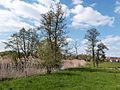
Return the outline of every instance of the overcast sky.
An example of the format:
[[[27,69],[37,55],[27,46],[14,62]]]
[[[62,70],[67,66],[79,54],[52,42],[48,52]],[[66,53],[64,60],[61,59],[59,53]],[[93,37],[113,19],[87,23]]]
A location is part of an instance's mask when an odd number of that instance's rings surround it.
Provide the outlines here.
[[[68,34],[70,38],[69,39],[70,42],[73,42],[77,40],[79,45],[80,45],[79,49],[79,53],[85,53],[85,43],[84,36],[87,30],[91,28],[92,27],[96,28],[100,33],[100,35],[99,39],[101,39],[104,44],[109,48],[109,51],[107,51],[107,56],[120,56],[120,0],[54,0],[55,2],[54,2],[51,0],[0,0],[0,51],[4,50],[4,46],[2,42],[1,44],[2,41],[6,41],[10,36],[11,35],[19,30],[23,27],[28,28],[33,28],[36,26],[40,25],[40,14],[43,14],[50,10],[49,9],[49,8],[51,4],[54,5],[55,3],[56,2],[61,2],[62,4],[62,8],[66,14],[67,22],[67,29],[69,32]]]

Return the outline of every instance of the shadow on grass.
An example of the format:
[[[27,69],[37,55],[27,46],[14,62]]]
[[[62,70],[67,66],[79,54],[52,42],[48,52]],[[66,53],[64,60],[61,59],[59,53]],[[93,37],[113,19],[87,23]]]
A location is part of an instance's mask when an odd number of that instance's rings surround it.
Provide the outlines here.
[[[12,78],[1,78],[0,81],[6,81],[7,80],[8,81],[14,79]]]
[[[79,76],[80,74],[81,73],[76,73],[72,72],[74,73],[68,72],[59,72],[57,73],[52,74],[55,75],[66,76]]]

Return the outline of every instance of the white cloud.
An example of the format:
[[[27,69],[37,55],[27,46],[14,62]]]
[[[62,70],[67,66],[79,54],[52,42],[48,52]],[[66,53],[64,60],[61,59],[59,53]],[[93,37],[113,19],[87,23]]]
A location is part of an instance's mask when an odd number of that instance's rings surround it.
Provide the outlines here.
[[[40,24],[40,18],[41,20],[40,14],[44,14],[49,11],[51,5],[54,6],[55,6],[55,4],[61,1],[59,0],[35,0],[38,2],[35,2],[29,3],[23,0],[0,0],[0,33],[7,32],[5,33],[10,32],[11,32],[19,30],[23,27],[28,28],[32,28],[36,26],[39,26]],[[64,4],[62,4],[62,8],[66,15],[67,16],[69,16],[70,12],[68,6]],[[2,50],[1,47],[5,45],[2,45],[0,48],[0,50]],[[54,7],[54,8],[55,9],[57,7]],[[1,45],[1,40],[0,43]]]
[[[34,25],[39,25],[40,15],[41,14],[46,13],[49,9],[50,5],[53,4],[54,6],[54,2],[51,0],[36,0],[39,2],[37,3],[28,3],[23,0],[0,0],[0,5],[1,5],[6,9],[0,9],[0,33],[3,32],[9,32],[18,30],[22,28],[22,27],[26,27],[26,28],[30,27],[34,27]],[[73,2],[76,6],[70,11],[67,5],[63,4],[62,3],[62,7],[67,16],[69,16],[70,12],[74,15],[72,19],[72,26],[76,28],[84,28],[92,26],[98,26],[103,25],[101,26],[108,25],[112,25],[114,21],[114,17],[105,16],[103,15],[99,12],[95,10],[91,7],[85,7],[82,5],[81,5],[83,2],[83,0],[72,0]],[[109,36],[104,39],[106,40],[103,40],[106,44],[107,45],[111,48],[112,46],[112,44],[119,41],[120,42],[120,37],[118,36]],[[85,53],[86,46],[85,45],[86,40],[84,40],[80,42],[79,52],[81,53]],[[72,42],[73,40],[74,39],[68,38],[67,41]],[[31,20],[33,24],[32,24],[28,21]],[[56,2],[60,2],[60,0],[56,0]],[[112,40],[114,43],[113,43],[111,42],[110,44],[110,40]],[[27,18],[25,20],[21,19],[23,18]],[[4,40],[0,40],[0,42],[2,41]],[[118,46],[119,44],[119,43],[117,44]],[[115,46],[113,47],[114,49],[115,47]],[[113,48],[112,50],[114,50]],[[118,40],[117,39],[118,37]]]
[[[76,39],[75,41],[73,38],[69,44],[70,48],[71,48],[70,53],[71,51],[74,55],[76,51],[75,48],[76,45],[77,47],[78,54],[86,54],[87,44],[86,45],[87,41],[88,40],[82,39],[83,40]]]
[[[82,4],[83,2],[83,0],[72,0],[73,4]]]
[[[5,49],[4,50],[5,44],[2,42],[6,42],[6,40],[2,39],[0,41],[1,48],[0,46],[0,51],[4,51]]]
[[[6,8],[11,8],[12,7],[11,4],[13,1],[14,0],[0,0],[0,4],[2,5]]]
[[[120,36],[117,36],[109,35],[105,37],[106,38],[101,41],[107,46],[109,50],[107,52],[107,56],[118,56],[119,58],[120,54],[120,47],[119,49],[120,43]]]
[[[112,25],[114,21],[114,17],[105,16],[101,14],[101,13],[96,10],[95,10],[91,7],[83,7],[85,6],[78,4],[80,5],[76,5],[72,10],[71,8],[71,11],[74,15],[72,19],[72,27],[77,28],[87,28],[93,26],[102,26],[107,25],[111,26]]]
[[[90,7],[94,7],[98,4],[96,3],[94,3],[90,5]]]
[[[109,50],[106,51],[106,56],[108,56],[119,57],[120,55],[120,47],[119,49],[120,45],[120,36],[115,35],[117,36],[109,35],[107,36],[100,41],[102,42],[107,46]],[[78,41],[78,53],[80,54],[84,54],[88,52],[86,52],[87,48],[87,41],[88,40],[84,39],[80,41]],[[72,51],[75,51],[74,47],[73,46]],[[72,44],[74,43],[73,41]]]
[[[106,56],[120,57],[120,47],[119,49],[120,45],[120,36],[115,35],[117,36],[111,35],[109,35],[107,36],[100,41],[102,42],[107,46],[109,50],[106,51]],[[87,41],[88,40],[83,39],[82,41],[81,39],[80,46],[78,49],[79,53],[86,53],[86,51],[85,51],[87,48],[87,43],[86,45]]]
[[[3,39],[0,40],[0,46],[1,44],[0,48],[0,52],[5,51],[12,50],[7,48],[6,50],[5,48],[5,44],[2,42],[7,42],[7,40]]]
[[[39,3],[32,2],[34,3],[28,3],[23,0],[0,0],[0,5],[4,7],[6,9],[0,9],[0,23],[1,21],[0,28],[0,32],[15,31],[21,29],[23,27],[33,27],[37,25],[37,26],[41,23],[39,23],[41,16],[40,18],[40,14],[43,14],[49,11],[51,5],[55,6],[55,3],[60,2],[59,0],[54,0],[57,2],[55,2],[52,0],[37,0],[38,2]],[[69,16],[69,11],[68,7],[64,4],[62,4],[62,7],[64,11],[65,11],[67,16]]]
[[[114,12],[118,14],[120,14],[120,0],[116,0],[116,4]]]
[[[66,42],[70,43],[74,41],[72,38],[66,38]]]
[[[14,31],[14,30],[22,28],[23,26],[26,27],[32,27],[30,25],[24,22],[21,22],[19,16],[18,18],[15,14],[14,16],[14,13],[13,13],[8,10],[0,10],[0,23],[1,21],[0,26],[0,32]]]
[[[102,41],[108,45],[111,45],[113,43],[118,43],[116,42],[120,41],[120,36],[119,36],[107,35],[109,36],[105,36],[107,37]]]
[[[33,26],[21,19],[23,18],[27,18],[27,20],[32,19],[34,19],[33,22],[37,23],[34,21],[38,20],[38,19],[40,15],[38,9],[37,11],[37,7],[36,7],[31,4],[27,3],[23,1],[15,0],[11,0],[5,1],[7,0],[2,0],[0,1],[0,5],[1,5],[5,8],[7,9],[0,9],[0,23],[1,21],[0,28],[0,32],[6,32],[11,31],[9,32],[14,31],[21,29],[23,27],[27,28],[29,27],[33,27]]]
[[[14,1],[12,4],[12,8],[10,8],[11,10],[15,15],[20,16],[27,18],[31,18],[37,20],[39,20],[40,16],[40,12],[41,13],[35,5],[30,4],[23,1]],[[47,10],[43,7],[42,6],[40,10],[43,9],[43,13]]]
[[[76,14],[83,13],[84,9],[85,8],[81,5],[79,5],[75,6],[72,10],[71,8],[71,13]]]
[[[79,55],[80,54],[86,54],[87,47],[87,43],[86,45],[87,41],[88,40],[85,39],[81,40],[78,48]]]
[[[63,4],[61,5],[62,7],[62,9],[65,14],[65,15],[67,18],[70,14],[70,10],[67,5]]]
[[[107,36],[100,41],[102,42],[107,46],[109,50],[106,50],[106,56],[110,56],[113,57],[111,56],[115,57],[119,57],[120,55],[120,47],[119,49],[120,45],[120,36],[116,35],[117,36],[111,35],[109,35]],[[86,54],[87,52],[86,53],[87,47],[87,40],[86,39],[78,40],[79,39],[75,40],[71,38],[67,38],[67,39],[70,43],[69,44],[71,45],[69,45],[71,48],[70,52],[75,53],[75,48],[74,45],[76,40],[77,42],[78,55],[79,54]]]
[[[107,36],[103,39],[100,41],[102,42],[107,46],[109,50],[106,51],[106,56],[120,57],[120,47],[119,49],[120,45],[120,36],[115,35],[117,36],[109,35]],[[81,54],[85,54],[87,49],[87,43],[86,45],[87,41],[87,40],[84,39],[79,42],[77,43],[79,43],[78,52],[79,54],[83,53]],[[74,52],[74,49],[73,50]]]
[[[4,44],[2,43],[7,41],[3,39],[2,39],[0,40],[0,44]]]
[[[114,11],[115,13],[120,14],[120,6],[117,6]]]

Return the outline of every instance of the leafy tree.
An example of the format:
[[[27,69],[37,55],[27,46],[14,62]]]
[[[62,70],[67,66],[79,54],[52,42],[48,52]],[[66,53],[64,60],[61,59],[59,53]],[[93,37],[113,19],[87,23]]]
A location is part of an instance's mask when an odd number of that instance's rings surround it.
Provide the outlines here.
[[[42,15],[42,29],[44,33],[44,43],[42,43],[42,44],[44,48],[41,48],[43,52],[42,51],[39,55],[40,57],[44,62],[44,64],[47,70],[47,73],[51,73],[52,69],[57,68],[61,67],[60,66],[60,63],[58,62],[60,62],[62,58],[61,52],[62,46],[63,48],[65,44],[66,45],[65,39],[66,39],[65,33],[64,29],[66,28],[65,19],[65,14],[62,10],[62,6],[60,4],[56,4],[56,8],[55,9],[51,7],[51,10],[47,13]],[[44,45],[45,44],[47,45]]]
[[[105,54],[105,50],[109,50],[108,49],[102,42],[98,44],[97,47],[96,58],[96,62],[97,68],[99,63],[100,60],[104,60],[106,58]]]
[[[52,51],[53,52],[49,44],[46,40],[44,40],[40,42],[38,52],[39,56],[41,60],[41,64],[43,64],[41,66],[45,67],[47,71],[48,74],[50,74],[52,70],[56,69],[57,68],[59,67],[57,66],[61,64],[60,60],[62,56],[61,52],[57,53],[58,57],[57,55],[57,60],[59,61],[54,61],[53,55]]]
[[[91,52],[93,61],[93,65],[95,68],[95,49],[96,45],[99,40],[97,38],[100,34],[95,28],[91,28],[93,29],[88,30],[86,36],[85,34],[85,39],[87,39],[88,43],[87,42],[88,46],[88,50]]]

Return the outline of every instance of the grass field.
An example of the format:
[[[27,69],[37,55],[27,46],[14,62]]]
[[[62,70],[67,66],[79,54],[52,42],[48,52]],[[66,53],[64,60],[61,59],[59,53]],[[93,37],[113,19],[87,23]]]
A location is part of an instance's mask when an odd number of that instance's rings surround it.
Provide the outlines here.
[[[100,64],[100,67],[107,68],[120,68],[120,63],[116,62],[104,62]]]
[[[120,90],[120,71],[118,70],[105,69],[97,68],[99,69],[91,68],[73,68],[75,69],[70,69],[54,73],[53,73],[49,75],[41,75],[28,77],[16,79],[12,80],[0,81],[0,90]],[[108,62],[107,66],[106,65],[106,63],[103,63],[102,66],[106,67],[109,66],[108,64],[112,64]]]
[[[102,62],[99,64],[99,68],[120,68],[120,63],[116,62]],[[93,63],[91,62],[89,63],[88,63],[87,67],[93,67]]]

